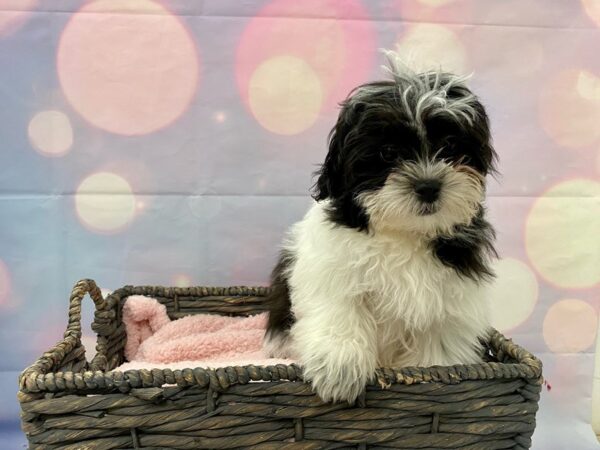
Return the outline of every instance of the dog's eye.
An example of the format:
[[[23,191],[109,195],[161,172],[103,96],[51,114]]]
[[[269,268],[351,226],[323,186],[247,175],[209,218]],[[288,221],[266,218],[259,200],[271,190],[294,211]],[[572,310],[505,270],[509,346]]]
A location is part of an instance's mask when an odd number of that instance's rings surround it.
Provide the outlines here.
[[[447,162],[462,165],[470,165],[471,161],[471,156],[458,149],[464,148],[454,144],[448,144],[442,148],[439,152],[437,156],[439,159],[447,161]]]
[[[386,162],[394,162],[398,157],[398,151],[394,146],[390,145],[385,145],[381,148],[380,153],[381,159]]]
[[[437,154],[437,157],[440,159],[455,162],[462,156],[458,150],[456,145],[452,142],[448,142],[441,148]]]

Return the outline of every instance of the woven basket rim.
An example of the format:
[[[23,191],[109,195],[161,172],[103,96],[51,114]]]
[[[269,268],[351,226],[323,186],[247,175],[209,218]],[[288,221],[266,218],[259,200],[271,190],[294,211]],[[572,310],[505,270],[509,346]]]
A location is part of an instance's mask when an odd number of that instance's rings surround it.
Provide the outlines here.
[[[265,296],[270,288],[242,286],[216,287],[196,286],[190,287],[138,286],[128,285],[114,291],[104,299],[93,280],[81,280],[73,289],[69,314],[69,323],[64,339],[40,358],[36,363],[25,369],[19,378],[20,391],[24,393],[86,391],[95,391],[115,388],[122,392],[127,392],[133,389],[159,387],[169,384],[180,386],[196,385],[221,391],[235,384],[246,384],[253,381],[273,382],[282,381],[302,381],[302,368],[295,364],[280,364],[272,366],[258,366],[254,365],[207,368],[202,367],[179,369],[134,369],[125,371],[111,370],[89,370],[81,372],[40,370],[52,357],[53,351],[60,346],[74,348],[81,345],[80,304],[83,297],[87,292],[93,298],[97,311],[106,311],[118,308],[117,304],[130,295],[160,295],[164,297],[179,295],[208,296]],[[376,371],[376,378],[368,386],[388,387],[393,384],[409,384],[433,382],[452,384],[475,380],[506,380],[522,378],[542,384],[542,363],[538,358],[509,339],[496,330],[492,328],[487,344],[495,353],[509,355],[516,363],[487,362],[465,365],[419,367],[381,368]]]

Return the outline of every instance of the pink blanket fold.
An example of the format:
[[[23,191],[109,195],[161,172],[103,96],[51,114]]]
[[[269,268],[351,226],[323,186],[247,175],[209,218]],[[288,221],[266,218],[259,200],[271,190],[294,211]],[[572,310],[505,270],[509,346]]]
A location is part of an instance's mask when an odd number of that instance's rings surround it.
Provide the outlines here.
[[[193,315],[170,321],[165,307],[152,297],[138,296],[129,296],[123,307],[123,320],[128,337],[125,352],[128,362],[120,366],[118,370],[153,368],[220,367],[234,365],[269,365],[282,363],[289,364],[289,360],[267,358],[262,349],[262,340],[267,320],[267,313],[246,317],[230,317],[206,314]]]

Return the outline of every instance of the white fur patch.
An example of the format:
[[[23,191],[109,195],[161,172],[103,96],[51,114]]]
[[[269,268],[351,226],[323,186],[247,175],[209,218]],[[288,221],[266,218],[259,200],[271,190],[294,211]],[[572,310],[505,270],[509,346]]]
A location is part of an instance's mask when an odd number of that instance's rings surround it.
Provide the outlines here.
[[[447,365],[480,361],[478,338],[484,337],[489,325],[484,290],[472,280],[459,277],[455,271],[442,265],[432,254],[424,237],[401,229],[383,230],[370,234],[334,225],[326,217],[327,201],[314,204],[303,220],[292,228],[287,247],[295,256],[289,279],[293,312],[296,318],[288,342],[278,342],[288,347],[283,353],[294,356],[304,367],[305,379],[312,381],[315,390],[325,400],[355,400],[378,367]]]
[[[461,171],[442,161],[428,162],[404,163],[401,168],[390,175],[381,189],[361,194],[358,199],[368,212],[370,226],[377,231],[394,230],[434,236],[440,234],[451,235],[455,225],[469,223],[476,213],[484,196],[484,189],[482,181],[470,172]],[[413,191],[412,180],[433,179],[441,181],[442,185],[439,199],[432,205],[436,212],[426,215],[420,214],[423,206]]]
[[[458,122],[465,122],[472,124],[477,117],[476,104],[478,99],[466,87],[466,82],[471,76],[461,76],[442,72],[442,70],[432,71],[422,74],[411,69],[394,51],[387,50],[383,51],[388,61],[388,66],[382,68],[389,73],[401,89],[399,93],[406,111],[412,113],[412,119],[418,124],[422,124],[424,115],[433,116],[443,114],[451,116]],[[464,94],[457,98],[449,98],[448,93],[452,90],[458,91]]]

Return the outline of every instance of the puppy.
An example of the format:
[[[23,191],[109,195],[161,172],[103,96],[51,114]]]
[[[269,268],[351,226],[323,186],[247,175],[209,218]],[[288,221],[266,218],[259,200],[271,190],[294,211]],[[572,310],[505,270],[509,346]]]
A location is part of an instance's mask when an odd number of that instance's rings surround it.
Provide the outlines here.
[[[302,221],[293,226],[272,276],[268,327],[263,343],[271,356],[295,358],[303,367],[305,380],[312,382],[313,388],[324,401],[354,401],[379,367],[425,366],[475,363],[482,360],[483,350],[480,341],[490,330],[484,288],[493,275],[489,263],[495,255],[493,229],[484,217],[485,176],[493,171],[497,155],[492,147],[488,117],[481,103],[465,84],[465,78],[441,71],[417,73],[404,66],[393,52],[387,52],[392,80],[369,83],[356,88],[342,104],[339,119],[330,134],[328,152],[314,188],[314,203]]]

